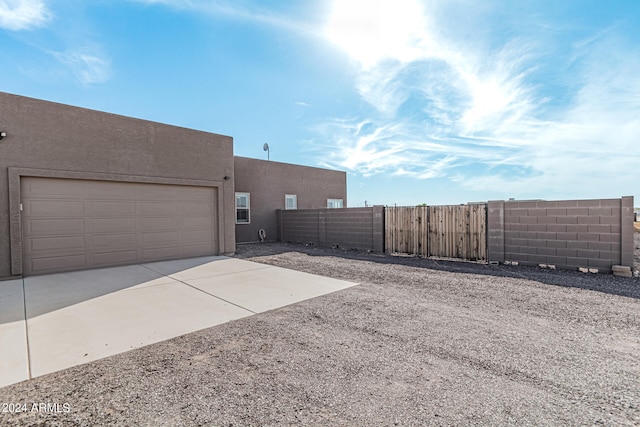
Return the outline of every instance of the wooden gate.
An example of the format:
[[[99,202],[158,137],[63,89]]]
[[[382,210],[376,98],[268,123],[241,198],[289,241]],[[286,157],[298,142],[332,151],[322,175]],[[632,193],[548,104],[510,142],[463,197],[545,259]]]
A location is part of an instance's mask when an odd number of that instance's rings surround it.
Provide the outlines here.
[[[450,258],[458,258],[468,260],[487,260],[486,225],[486,204],[473,204],[471,205],[432,206],[404,207],[385,207],[385,251],[392,253],[405,253],[428,257],[432,256]]]

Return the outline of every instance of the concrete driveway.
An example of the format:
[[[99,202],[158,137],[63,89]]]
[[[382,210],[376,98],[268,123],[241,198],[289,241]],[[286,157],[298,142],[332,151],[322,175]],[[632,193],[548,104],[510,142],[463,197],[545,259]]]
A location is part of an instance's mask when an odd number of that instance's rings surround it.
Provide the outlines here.
[[[0,282],[0,387],[71,367],[213,326],[350,287],[353,283],[238,259],[218,256],[168,261],[32,277]]]

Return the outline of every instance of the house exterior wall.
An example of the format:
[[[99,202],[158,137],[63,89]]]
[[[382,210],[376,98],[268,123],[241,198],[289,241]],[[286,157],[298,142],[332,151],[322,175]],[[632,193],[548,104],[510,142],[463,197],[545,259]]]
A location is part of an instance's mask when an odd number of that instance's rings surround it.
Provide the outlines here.
[[[556,201],[490,201],[488,207],[488,242],[489,260],[496,262],[516,262],[529,265],[550,264],[565,268],[595,268],[608,272],[614,264],[633,267],[633,197],[623,197],[619,199],[576,200]]]
[[[343,199],[343,206],[347,207],[346,172],[240,157],[235,157],[234,176],[235,192],[250,193],[250,223],[236,224],[236,239],[238,243],[259,241],[259,230],[263,228],[266,232],[266,240],[271,241],[277,240],[277,231],[276,210],[285,208],[285,194],[292,194],[297,196],[297,209],[305,209],[326,208],[328,199]]]
[[[0,130],[8,134],[0,142],[0,195],[0,278],[21,274],[20,176],[32,176],[185,185],[209,186],[217,188],[219,200],[219,253],[233,253],[235,249],[233,180],[223,177],[234,177],[233,141],[231,137],[193,130],[14,95],[0,92]]]

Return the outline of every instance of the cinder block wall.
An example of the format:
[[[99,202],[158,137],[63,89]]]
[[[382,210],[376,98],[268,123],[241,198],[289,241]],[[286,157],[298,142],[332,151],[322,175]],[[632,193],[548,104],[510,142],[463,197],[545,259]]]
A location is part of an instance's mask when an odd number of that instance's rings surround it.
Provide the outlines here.
[[[304,243],[313,243],[324,247],[338,245],[343,248],[365,250],[369,249],[381,253],[384,249],[384,206],[375,206],[366,208],[324,209],[278,210],[277,215],[279,241],[283,242]]]
[[[616,199],[549,201],[490,201],[488,208],[488,242],[489,260],[498,262],[513,261],[528,265],[549,264],[562,268],[578,268],[582,267],[597,268],[602,271],[609,271],[613,265],[633,266],[633,196]]]

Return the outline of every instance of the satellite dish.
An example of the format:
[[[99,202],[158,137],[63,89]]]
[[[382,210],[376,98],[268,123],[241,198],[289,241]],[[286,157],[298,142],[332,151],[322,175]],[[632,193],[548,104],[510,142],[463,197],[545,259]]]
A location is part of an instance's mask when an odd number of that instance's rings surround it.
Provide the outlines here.
[[[263,146],[263,150],[267,152],[268,154],[268,160],[270,160],[270,148],[268,144],[269,143],[265,143]]]

